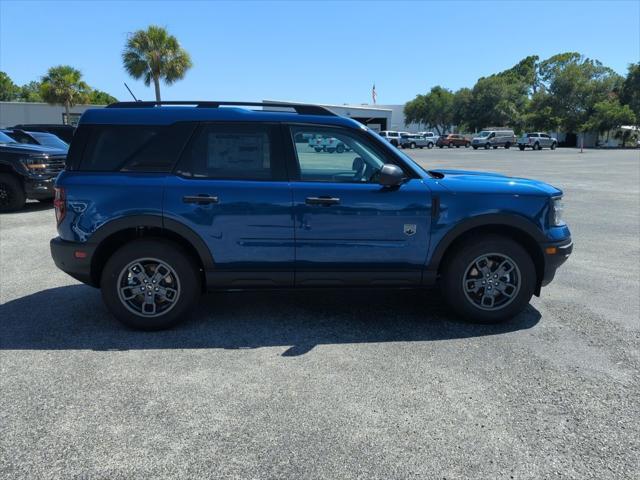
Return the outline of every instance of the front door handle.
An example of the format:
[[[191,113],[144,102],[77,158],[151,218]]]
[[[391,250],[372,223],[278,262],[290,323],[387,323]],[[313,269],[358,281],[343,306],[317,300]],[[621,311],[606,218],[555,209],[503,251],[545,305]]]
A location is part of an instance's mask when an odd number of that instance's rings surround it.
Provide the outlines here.
[[[307,197],[305,203],[309,205],[320,205],[325,206],[336,205],[340,203],[340,199],[333,197],[326,197]]]
[[[218,197],[205,194],[200,194],[198,195],[189,195],[183,197],[183,202],[186,203],[203,205],[206,204],[217,204],[219,201]]]

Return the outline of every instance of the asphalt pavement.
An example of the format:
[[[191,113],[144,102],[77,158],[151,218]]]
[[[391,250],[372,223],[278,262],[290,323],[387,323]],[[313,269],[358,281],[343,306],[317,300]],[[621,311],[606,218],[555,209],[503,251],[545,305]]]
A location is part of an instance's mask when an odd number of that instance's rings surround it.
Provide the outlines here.
[[[573,232],[574,254],[523,314],[501,326],[480,326],[461,323],[445,307],[435,292],[389,291],[251,292],[217,293],[204,297],[192,319],[174,330],[149,334],[125,329],[108,314],[97,290],[84,286],[54,268],[47,243],[56,233],[51,206],[30,202],[24,211],[0,216],[0,477],[9,479],[72,478],[86,479],[181,478],[252,479],[282,478],[347,479],[453,478],[491,479],[625,479],[640,477],[640,151],[557,151],[477,150],[462,148],[406,151],[425,167],[487,170],[544,180],[565,190],[565,217]]]

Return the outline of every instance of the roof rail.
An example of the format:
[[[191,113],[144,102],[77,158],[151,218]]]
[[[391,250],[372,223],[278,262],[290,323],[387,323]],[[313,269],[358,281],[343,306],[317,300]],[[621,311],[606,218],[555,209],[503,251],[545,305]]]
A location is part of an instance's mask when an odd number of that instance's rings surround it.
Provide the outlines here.
[[[168,105],[179,106],[194,106],[198,108],[217,108],[221,106],[247,106],[279,108],[291,108],[297,113],[303,115],[312,115],[337,116],[327,108],[317,105],[280,102],[249,102],[227,101],[127,101],[124,102],[118,102],[110,104],[105,108],[150,108]]]

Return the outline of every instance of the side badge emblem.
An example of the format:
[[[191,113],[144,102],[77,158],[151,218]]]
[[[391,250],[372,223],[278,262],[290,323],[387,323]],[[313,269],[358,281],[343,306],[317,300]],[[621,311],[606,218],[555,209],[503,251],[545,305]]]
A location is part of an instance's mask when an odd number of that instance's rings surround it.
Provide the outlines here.
[[[417,226],[414,224],[405,224],[404,227],[404,233],[408,236],[413,236],[416,232]]]

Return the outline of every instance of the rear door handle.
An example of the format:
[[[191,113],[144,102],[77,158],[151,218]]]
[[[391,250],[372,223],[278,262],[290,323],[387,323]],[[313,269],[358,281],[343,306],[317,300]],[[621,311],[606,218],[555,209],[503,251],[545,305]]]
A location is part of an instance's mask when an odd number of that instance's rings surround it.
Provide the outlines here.
[[[218,197],[205,194],[198,194],[200,195],[183,196],[183,203],[198,204],[217,204],[219,201]]]
[[[325,206],[336,205],[340,203],[340,199],[333,197],[307,197],[305,203],[309,205],[320,205]]]

